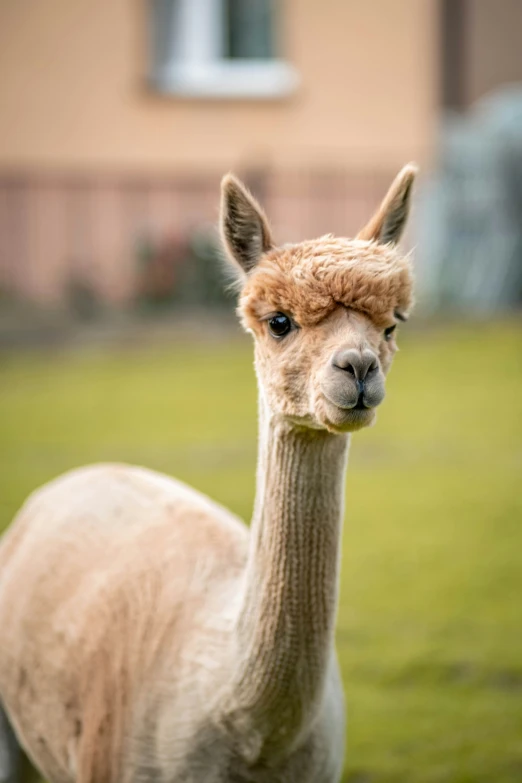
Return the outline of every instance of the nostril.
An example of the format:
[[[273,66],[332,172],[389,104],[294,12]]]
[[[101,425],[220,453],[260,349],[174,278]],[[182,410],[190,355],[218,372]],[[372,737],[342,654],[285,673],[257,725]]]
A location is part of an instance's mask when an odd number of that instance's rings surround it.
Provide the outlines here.
[[[331,359],[333,366],[347,373],[355,379],[359,381],[364,381],[368,374],[377,371],[379,367],[378,359],[374,353],[367,350],[363,351],[343,348],[334,353]]]

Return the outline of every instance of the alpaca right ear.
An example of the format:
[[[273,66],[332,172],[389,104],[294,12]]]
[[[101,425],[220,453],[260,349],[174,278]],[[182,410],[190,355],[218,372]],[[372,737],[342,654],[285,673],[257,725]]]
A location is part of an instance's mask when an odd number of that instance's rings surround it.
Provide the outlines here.
[[[418,171],[416,164],[410,163],[403,167],[393,182],[388,191],[378,210],[367,224],[359,233],[357,238],[377,242],[383,244],[395,244],[399,241],[406,223],[410,206],[413,183]]]
[[[256,266],[262,254],[270,250],[273,246],[272,237],[267,219],[262,209],[256,200],[243,184],[233,174],[227,174],[223,179],[221,185],[221,206],[220,225],[222,239],[229,256],[240,268],[243,273],[248,273]]]

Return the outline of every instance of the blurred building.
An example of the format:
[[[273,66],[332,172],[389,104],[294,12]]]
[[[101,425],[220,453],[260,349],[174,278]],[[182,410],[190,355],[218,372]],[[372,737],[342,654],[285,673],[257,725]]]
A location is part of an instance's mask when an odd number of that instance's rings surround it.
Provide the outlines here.
[[[503,83],[522,80],[521,48],[522,4],[516,0],[381,0],[372,3],[343,0],[50,0],[44,3],[20,0],[0,3],[0,288],[5,295],[54,302],[83,287],[112,302],[129,300],[140,287],[169,291],[202,223],[216,223],[219,177],[231,168],[241,174],[264,203],[278,236],[287,242],[329,231],[353,235],[377,203],[400,165],[415,158],[428,172],[436,161],[440,117],[446,107],[462,111]]]

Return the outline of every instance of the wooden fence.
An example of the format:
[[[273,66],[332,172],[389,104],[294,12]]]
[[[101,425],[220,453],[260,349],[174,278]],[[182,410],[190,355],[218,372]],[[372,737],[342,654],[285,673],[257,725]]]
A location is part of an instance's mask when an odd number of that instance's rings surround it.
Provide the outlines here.
[[[199,226],[216,224],[219,204],[219,174],[159,176],[23,171],[0,171],[0,291],[3,296],[29,300],[51,305],[64,300],[72,282],[79,280],[90,284],[102,300],[111,303],[126,303],[135,295],[138,284],[140,248],[167,241],[182,248]],[[306,171],[292,172],[239,172],[265,205],[278,241],[295,241],[331,232],[351,236],[365,222],[384,194],[393,174]]]

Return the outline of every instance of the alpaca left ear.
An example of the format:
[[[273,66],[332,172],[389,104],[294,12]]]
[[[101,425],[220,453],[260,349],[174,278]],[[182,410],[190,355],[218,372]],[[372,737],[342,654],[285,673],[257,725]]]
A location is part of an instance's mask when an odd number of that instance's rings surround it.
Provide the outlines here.
[[[233,174],[228,174],[223,178],[221,186],[222,193],[220,223],[222,239],[229,256],[239,267],[243,273],[248,273],[255,267],[262,255],[273,247],[273,242],[267,218],[256,200],[243,184]]]
[[[397,244],[403,232],[409,212],[413,182],[418,171],[416,164],[410,163],[401,170],[393,182],[388,192],[376,213],[359,233],[356,238],[377,242],[383,244]]]

